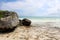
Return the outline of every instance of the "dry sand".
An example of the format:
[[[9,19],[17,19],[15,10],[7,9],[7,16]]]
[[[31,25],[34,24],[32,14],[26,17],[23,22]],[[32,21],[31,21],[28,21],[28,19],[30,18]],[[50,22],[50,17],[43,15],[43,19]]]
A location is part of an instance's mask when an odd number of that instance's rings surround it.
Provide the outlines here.
[[[22,26],[17,27],[14,32],[4,34],[0,34],[0,40],[60,40],[60,33],[59,22],[58,24],[56,23],[47,22],[46,24],[46,22],[44,23],[40,22],[42,23],[35,23],[37,24],[33,23],[32,23],[30,27]]]

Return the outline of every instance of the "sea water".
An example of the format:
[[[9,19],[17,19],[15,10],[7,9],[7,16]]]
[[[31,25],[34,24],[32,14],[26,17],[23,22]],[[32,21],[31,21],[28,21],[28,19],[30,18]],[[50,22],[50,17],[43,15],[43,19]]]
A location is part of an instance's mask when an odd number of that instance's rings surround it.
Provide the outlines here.
[[[60,22],[60,17],[33,17],[27,16],[23,16],[18,18],[21,19],[26,18],[32,21],[33,22]]]

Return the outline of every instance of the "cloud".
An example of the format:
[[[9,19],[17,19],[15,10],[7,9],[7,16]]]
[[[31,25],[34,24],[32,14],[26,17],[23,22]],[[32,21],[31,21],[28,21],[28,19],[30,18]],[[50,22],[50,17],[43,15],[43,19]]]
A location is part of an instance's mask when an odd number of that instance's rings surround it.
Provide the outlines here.
[[[58,15],[56,16],[60,15],[59,12],[60,14],[60,1],[58,0],[18,0],[14,2],[10,2],[4,3],[3,1],[1,9],[4,10],[10,10],[15,11],[19,14],[23,16],[54,16]],[[58,10],[59,10],[59,11],[58,12]]]

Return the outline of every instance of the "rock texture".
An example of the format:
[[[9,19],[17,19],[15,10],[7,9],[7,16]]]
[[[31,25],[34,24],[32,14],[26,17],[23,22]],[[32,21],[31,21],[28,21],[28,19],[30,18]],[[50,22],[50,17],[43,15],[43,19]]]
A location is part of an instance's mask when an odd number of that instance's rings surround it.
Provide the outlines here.
[[[5,13],[0,13],[4,15],[4,17],[0,18],[0,28],[4,29],[5,28],[12,28],[18,25],[19,23],[19,21],[17,13],[13,12],[3,12]]]
[[[23,24],[22,25],[22,20],[19,19],[19,25],[22,26]]]
[[[24,18],[22,21],[22,24],[25,26],[30,26],[31,22],[29,19]]]

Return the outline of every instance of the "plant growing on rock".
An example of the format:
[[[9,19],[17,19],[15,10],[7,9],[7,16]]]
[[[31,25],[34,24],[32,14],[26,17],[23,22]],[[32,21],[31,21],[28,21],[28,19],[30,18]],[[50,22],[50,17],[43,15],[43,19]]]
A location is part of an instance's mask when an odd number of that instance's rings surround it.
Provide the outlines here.
[[[16,12],[8,11],[6,11],[0,10],[0,30],[1,28],[0,32],[1,31],[3,30],[4,32],[4,30],[9,31],[5,29],[9,29],[9,30],[14,28],[17,27],[18,23],[19,25],[19,20],[18,16]]]

